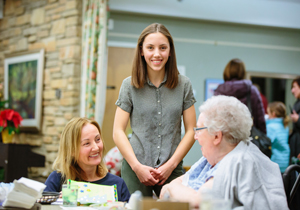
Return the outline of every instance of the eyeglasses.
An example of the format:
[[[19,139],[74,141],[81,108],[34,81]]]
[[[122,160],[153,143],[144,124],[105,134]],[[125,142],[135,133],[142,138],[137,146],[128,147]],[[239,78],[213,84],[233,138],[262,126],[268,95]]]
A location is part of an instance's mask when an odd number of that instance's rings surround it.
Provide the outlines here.
[[[195,127],[193,129],[196,135],[200,130],[207,129],[207,127],[203,127],[199,128]]]

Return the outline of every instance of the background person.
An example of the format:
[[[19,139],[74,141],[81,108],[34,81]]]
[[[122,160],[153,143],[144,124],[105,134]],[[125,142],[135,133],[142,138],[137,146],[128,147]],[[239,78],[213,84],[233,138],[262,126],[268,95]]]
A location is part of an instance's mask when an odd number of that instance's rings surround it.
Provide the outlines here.
[[[265,113],[259,91],[257,89],[250,80],[245,80],[246,73],[246,69],[244,64],[242,60],[236,58],[229,61],[224,70],[223,75],[224,83],[219,85],[215,91],[214,90],[214,95],[220,95],[233,96],[240,100],[243,104],[247,105],[247,95],[249,91],[248,89],[248,85],[251,85],[251,102],[253,121],[254,126],[262,132],[266,133]]]
[[[265,113],[266,115],[267,113],[268,101],[266,97],[262,92],[260,86],[257,84],[253,84],[258,90],[260,94],[262,101]]]
[[[286,109],[285,105],[281,102],[273,102],[268,105],[267,111],[268,115],[268,119],[266,121],[267,132],[267,136],[271,139],[272,145],[272,151],[271,160],[279,165],[281,173],[284,173],[285,169],[288,167],[289,163],[290,154],[290,150],[288,142],[289,136],[289,130],[288,126],[289,120],[290,122],[288,115],[287,117]]]
[[[117,185],[118,201],[128,201],[130,196],[128,189],[123,179],[115,175],[108,173],[106,166],[103,160],[103,155],[105,147],[101,134],[101,129],[97,122],[86,118],[73,118],[66,125],[61,135],[60,145],[58,155],[53,164],[54,171],[50,174],[45,183],[47,186],[44,191],[61,192],[62,186],[69,179],[77,181],[83,181],[96,184],[107,185]]]
[[[300,158],[300,120],[299,116],[300,112],[300,77],[296,77],[292,82],[291,92],[297,100],[294,105],[292,109],[293,109],[291,114],[290,115],[291,119],[293,123],[293,129],[292,133],[289,138],[289,141],[291,153],[291,158],[294,157],[298,157],[299,160]]]
[[[194,105],[196,101],[194,97],[191,82],[187,77],[179,74],[177,67],[174,43],[171,35],[165,26],[154,22],[143,30],[138,40],[135,57],[133,62],[132,75],[124,80],[120,89],[119,97],[116,103],[117,107],[114,121],[113,138],[124,159],[122,164],[121,175],[128,187],[130,193],[140,190],[144,196],[152,196],[153,189],[158,197],[159,196],[162,185],[182,175],[182,160],[194,143],[193,134],[194,136],[193,128],[196,123],[196,117]],[[132,136],[129,142],[126,136],[125,131],[129,118],[132,130]],[[181,119],[183,119],[185,130],[185,134],[181,140]]]
[[[210,189],[214,199],[226,199],[230,200],[232,209],[253,209],[276,210],[284,210],[288,209],[282,178],[278,165],[272,161],[260,151],[258,147],[251,142],[249,137],[252,124],[251,114],[246,106],[234,97],[222,96],[213,96],[200,106],[200,113],[195,130],[195,138],[201,146],[203,157],[193,165],[189,171],[184,175],[176,179],[163,187],[160,198],[164,198],[167,194],[172,199],[185,202],[190,202],[191,206],[197,208],[201,200],[201,190],[205,189]]]
[[[290,154],[291,159],[290,164],[295,164],[296,163],[291,160],[298,158],[300,161],[300,121],[299,117],[300,111],[300,77],[296,77],[292,82],[291,91],[295,98],[296,98],[296,102],[292,108],[292,112],[290,115],[291,118],[293,123],[293,129],[292,133],[289,138],[289,140],[291,155]],[[290,205],[290,210],[299,209],[300,203],[300,192],[298,187],[298,191],[295,194],[294,199],[296,202],[291,207]],[[290,184],[294,184],[297,178],[297,174],[293,174],[291,178]],[[299,161],[297,161],[296,164],[299,164]],[[289,189],[292,189],[291,186],[289,186]]]

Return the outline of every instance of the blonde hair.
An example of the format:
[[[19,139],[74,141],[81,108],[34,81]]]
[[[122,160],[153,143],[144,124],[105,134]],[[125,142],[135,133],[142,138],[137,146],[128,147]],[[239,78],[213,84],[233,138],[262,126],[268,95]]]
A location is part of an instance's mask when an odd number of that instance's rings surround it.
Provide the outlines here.
[[[141,88],[143,87],[147,77],[147,66],[146,62],[144,58],[141,54],[141,50],[145,39],[149,34],[156,33],[161,33],[168,39],[170,46],[170,55],[168,60],[166,64],[165,65],[165,71],[167,75],[166,87],[171,88],[171,89],[176,87],[178,83],[178,76],[179,72],[177,68],[176,57],[174,43],[173,39],[170,33],[164,25],[157,23],[153,23],[144,29],[140,35],[138,41],[133,62],[131,82],[133,86],[137,88]]]
[[[282,102],[276,101],[274,102],[273,102],[269,104],[268,103],[268,107],[271,113],[274,112],[276,117],[281,118],[283,118],[283,123],[285,128],[287,126],[290,120],[291,119],[287,116],[286,112],[286,108],[285,106]]]
[[[84,181],[84,171],[79,167],[78,162],[80,146],[82,128],[87,124],[91,124],[95,126],[99,130],[100,137],[103,143],[103,155],[105,152],[105,147],[103,139],[101,134],[101,130],[99,125],[96,121],[90,120],[86,118],[72,118],[67,124],[62,132],[60,141],[60,145],[57,158],[55,160],[52,167],[53,169],[62,174],[62,182],[66,182],[68,179],[80,181]],[[103,157],[100,163],[97,168],[96,173],[99,176],[103,176],[107,174],[107,168],[104,162]]]

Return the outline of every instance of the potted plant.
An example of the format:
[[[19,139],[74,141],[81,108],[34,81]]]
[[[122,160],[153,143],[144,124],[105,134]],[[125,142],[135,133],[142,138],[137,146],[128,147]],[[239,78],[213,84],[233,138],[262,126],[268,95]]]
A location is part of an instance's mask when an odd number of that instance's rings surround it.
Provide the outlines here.
[[[23,120],[19,113],[11,109],[5,109],[0,112],[0,131],[2,135],[2,139],[3,143],[12,143],[12,140],[15,133],[19,133],[19,126],[22,120]]]

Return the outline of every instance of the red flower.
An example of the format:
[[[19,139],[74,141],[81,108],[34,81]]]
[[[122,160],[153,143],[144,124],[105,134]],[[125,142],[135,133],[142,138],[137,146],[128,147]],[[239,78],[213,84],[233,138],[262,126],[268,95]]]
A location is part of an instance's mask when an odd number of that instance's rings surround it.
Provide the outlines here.
[[[11,109],[7,109],[0,112],[0,128],[1,132],[3,129],[8,127],[9,130],[13,130],[17,131],[18,128],[22,120],[23,120],[19,113]]]
[[[18,112],[14,112],[12,119],[13,122],[15,127],[18,128],[20,124],[23,119],[22,118]]]

